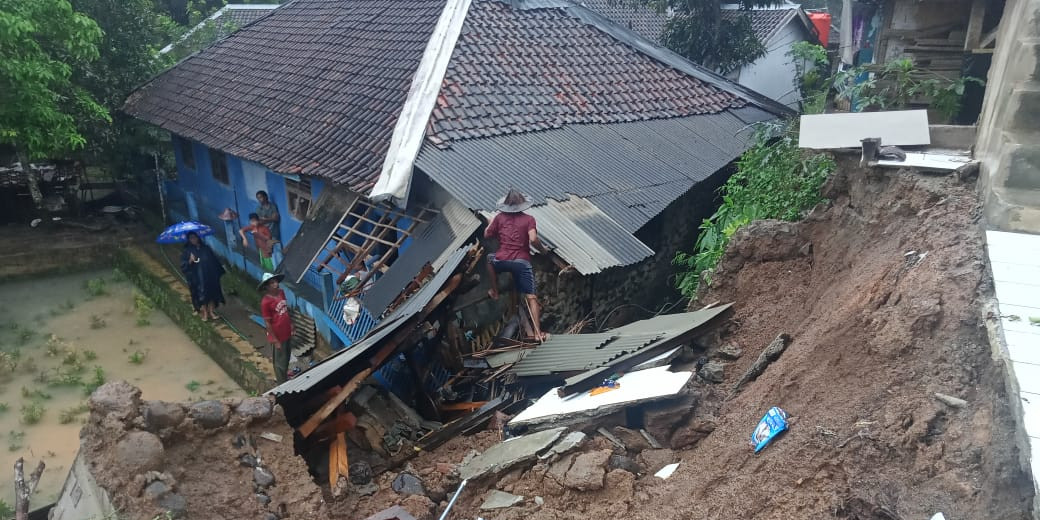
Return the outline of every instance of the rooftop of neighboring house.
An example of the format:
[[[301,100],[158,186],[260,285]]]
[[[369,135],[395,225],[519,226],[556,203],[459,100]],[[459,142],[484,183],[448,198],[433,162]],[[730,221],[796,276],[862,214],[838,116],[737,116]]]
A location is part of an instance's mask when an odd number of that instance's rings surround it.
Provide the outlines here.
[[[242,27],[259,19],[269,14],[280,6],[280,4],[227,4],[188,31],[181,39],[182,41],[211,24],[215,27],[214,40],[225,37]],[[173,42],[160,50],[160,54],[168,53],[176,47],[177,42]]]
[[[492,210],[498,197],[513,185],[535,198],[536,209],[561,224],[555,235],[583,254],[595,254],[582,272],[631,263],[654,253],[630,235],[694,185],[741,155],[753,123],[789,112],[785,107],[685,60],[590,10],[562,0],[353,0],[295,0],[178,64],[132,94],[123,108],[127,113],[210,147],[262,164],[275,172],[323,177],[361,194],[373,188],[388,164],[409,158],[392,147],[417,135],[414,166],[472,210]],[[456,19],[457,42],[440,31]],[[602,254],[587,253],[594,244],[605,244]],[[424,94],[431,108],[421,109]]]
[[[632,31],[653,42],[659,42],[666,26],[668,19],[667,13],[658,11],[654,9],[625,0],[579,0],[579,4],[606,17],[613,22]]]
[[[737,21],[742,15],[750,16],[751,24],[757,38],[765,44],[783,28],[796,19],[805,26],[807,30],[812,31],[812,26],[803,10],[799,4],[784,3],[766,7],[761,7],[748,10],[741,10],[737,4],[722,5],[722,16],[724,20]]]

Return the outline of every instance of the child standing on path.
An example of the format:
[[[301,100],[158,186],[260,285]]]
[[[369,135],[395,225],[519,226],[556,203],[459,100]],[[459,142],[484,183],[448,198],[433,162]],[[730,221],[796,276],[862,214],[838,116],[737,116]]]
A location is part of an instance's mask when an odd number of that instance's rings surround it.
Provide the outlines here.
[[[290,341],[293,333],[292,323],[284,291],[279,287],[279,283],[285,276],[281,274],[265,273],[257,289],[264,293],[261,303],[261,314],[266,325],[268,341],[274,345],[273,362],[276,379],[279,384],[286,381],[291,349]]]

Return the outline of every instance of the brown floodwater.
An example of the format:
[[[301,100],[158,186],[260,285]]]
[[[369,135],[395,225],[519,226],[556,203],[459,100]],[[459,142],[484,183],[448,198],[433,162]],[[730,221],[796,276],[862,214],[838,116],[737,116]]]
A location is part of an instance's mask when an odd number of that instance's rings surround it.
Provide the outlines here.
[[[150,302],[116,271],[98,271],[0,284],[0,499],[11,505],[13,498],[13,465],[19,457],[25,458],[27,474],[41,459],[48,465],[31,505],[40,507],[56,500],[79,445],[78,431],[86,417],[86,394],[95,383],[123,379],[140,388],[145,399],[176,401],[196,400],[245,395],[243,391],[159,309],[150,309]]]

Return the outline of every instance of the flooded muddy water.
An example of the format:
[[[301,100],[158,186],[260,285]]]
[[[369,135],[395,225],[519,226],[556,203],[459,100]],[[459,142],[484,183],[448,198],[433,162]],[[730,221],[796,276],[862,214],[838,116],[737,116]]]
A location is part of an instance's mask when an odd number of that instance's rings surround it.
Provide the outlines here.
[[[116,271],[101,271],[0,284],[0,498],[9,505],[13,500],[13,466],[18,457],[25,457],[27,474],[41,459],[48,465],[32,504],[34,508],[56,501],[79,445],[78,432],[86,416],[86,400],[90,390],[105,381],[123,379],[142,389],[143,398],[172,401],[195,400],[244,395],[243,391],[163,313],[156,308]]]

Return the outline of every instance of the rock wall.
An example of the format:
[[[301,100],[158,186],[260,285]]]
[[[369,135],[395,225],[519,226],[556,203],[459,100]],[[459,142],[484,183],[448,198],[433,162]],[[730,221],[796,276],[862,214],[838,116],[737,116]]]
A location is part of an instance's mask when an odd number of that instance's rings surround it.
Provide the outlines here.
[[[89,475],[123,518],[151,520],[158,517],[243,519],[324,518],[326,508],[321,492],[308,473],[305,462],[294,454],[292,430],[285,421],[281,408],[265,397],[174,403],[141,400],[140,390],[120,380],[101,386],[90,398],[91,415],[81,434],[81,458]],[[62,508],[75,491],[67,485],[51,519],[73,518]]]
[[[677,251],[691,251],[696,239],[700,222],[713,214],[716,208],[717,191],[732,173],[732,169],[724,169],[698,184],[634,234],[654,251],[655,255],[633,265],[609,269],[595,275],[583,276],[575,274],[559,276],[557,268],[545,259],[536,258],[536,278],[543,307],[543,328],[550,331],[562,331],[590,315],[596,319],[600,328],[613,326],[648,317],[666,305],[678,302],[681,296],[675,288],[675,268],[672,262]],[[675,307],[672,312],[682,309]]]

